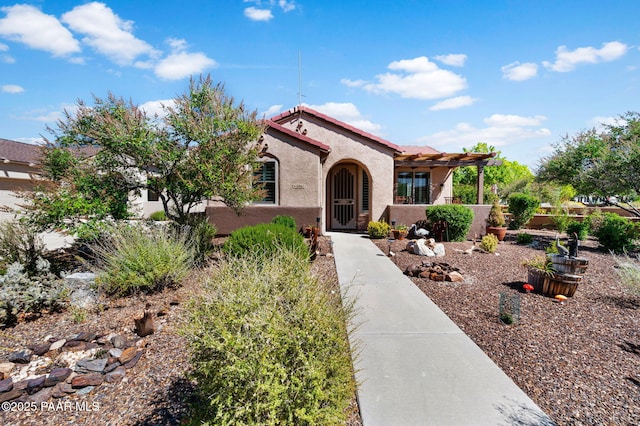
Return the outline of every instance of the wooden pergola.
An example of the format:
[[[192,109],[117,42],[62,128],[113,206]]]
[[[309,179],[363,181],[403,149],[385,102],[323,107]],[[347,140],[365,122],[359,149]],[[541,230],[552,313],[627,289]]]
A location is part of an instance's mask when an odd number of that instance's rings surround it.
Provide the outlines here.
[[[476,166],[478,171],[477,176],[477,204],[483,204],[484,167],[502,165],[502,160],[496,159],[497,153],[475,153],[471,152],[455,153],[437,152],[439,153],[417,153],[397,154],[394,159],[397,166],[414,167],[447,167],[452,168],[467,166]]]

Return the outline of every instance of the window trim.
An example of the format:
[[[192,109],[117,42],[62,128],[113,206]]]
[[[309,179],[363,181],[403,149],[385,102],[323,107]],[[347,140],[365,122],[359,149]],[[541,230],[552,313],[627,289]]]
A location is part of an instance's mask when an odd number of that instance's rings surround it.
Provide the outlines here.
[[[432,203],[431,182],[432,182],[430,169],[396,169],[394,175],[394,190],[393,205],[428,205]],[[424,174],[427,176],[426,191],[426,203],[414,203],[416,187],[415,184],[416,178],[416,174]],[[402,196],[398,194],[399,179],[401,174],[411,174],[411,195],[406,195]],[[401,196],[406,198],[404,200],[400,200]]]
[[[264,199],[254,201],[253,204],[268,205],[279,205],[279,162],[274,158],[264,158],[260,159],[261,164],[261,171],[265,164],[270,163],[274,164],[274,178],[273,182],[274,186],[273,202],[269,201],[265,201]],[[271,182],[272,181],[268,181],[259,180],[255,183],[258,185]]]

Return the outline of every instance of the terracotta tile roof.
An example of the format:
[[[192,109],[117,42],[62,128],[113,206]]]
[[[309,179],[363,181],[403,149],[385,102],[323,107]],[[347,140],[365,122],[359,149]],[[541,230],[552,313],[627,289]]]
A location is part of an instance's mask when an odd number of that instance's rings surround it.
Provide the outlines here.
[[[31,163],[38,164],[40,160],[40,146],[26,143],[9,140],[0,138],[0,161],[8,160],[12,162],[29,164]]]
[[[329,116],[304,106],[298,106],[294,108],[286,111],[271,118],[270,120],[276,122],[282,122],[297,114],[308,114],[344,129],[350,132],[393,150],[397,152],[401,152],[400,147],[384,139],[369,133]]]
[[[330,152],[331,148],[327,145],[315,140],[300,133],[296,132],[273,121],[269,120],[265,120],[266,125],[270,128],[295,138],[307,144],[314,146],[324,152]]]

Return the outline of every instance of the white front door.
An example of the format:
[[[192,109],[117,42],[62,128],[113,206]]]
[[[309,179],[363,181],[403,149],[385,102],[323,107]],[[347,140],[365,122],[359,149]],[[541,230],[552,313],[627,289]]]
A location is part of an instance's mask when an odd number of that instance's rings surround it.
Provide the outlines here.
[[[331,171],[331,229],[356,229],[356,218],[357,214],[356,209],[357,204],[356,199],[356,165],[338,165]]]

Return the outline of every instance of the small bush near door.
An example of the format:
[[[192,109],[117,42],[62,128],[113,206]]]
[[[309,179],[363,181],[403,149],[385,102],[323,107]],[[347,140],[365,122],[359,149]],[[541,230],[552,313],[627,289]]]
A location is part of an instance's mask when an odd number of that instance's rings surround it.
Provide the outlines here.
[[[391,229],[390,225],[384,221],[370,221],[367,228],[368,234],[371,239],[378,239],[387,238]]]

